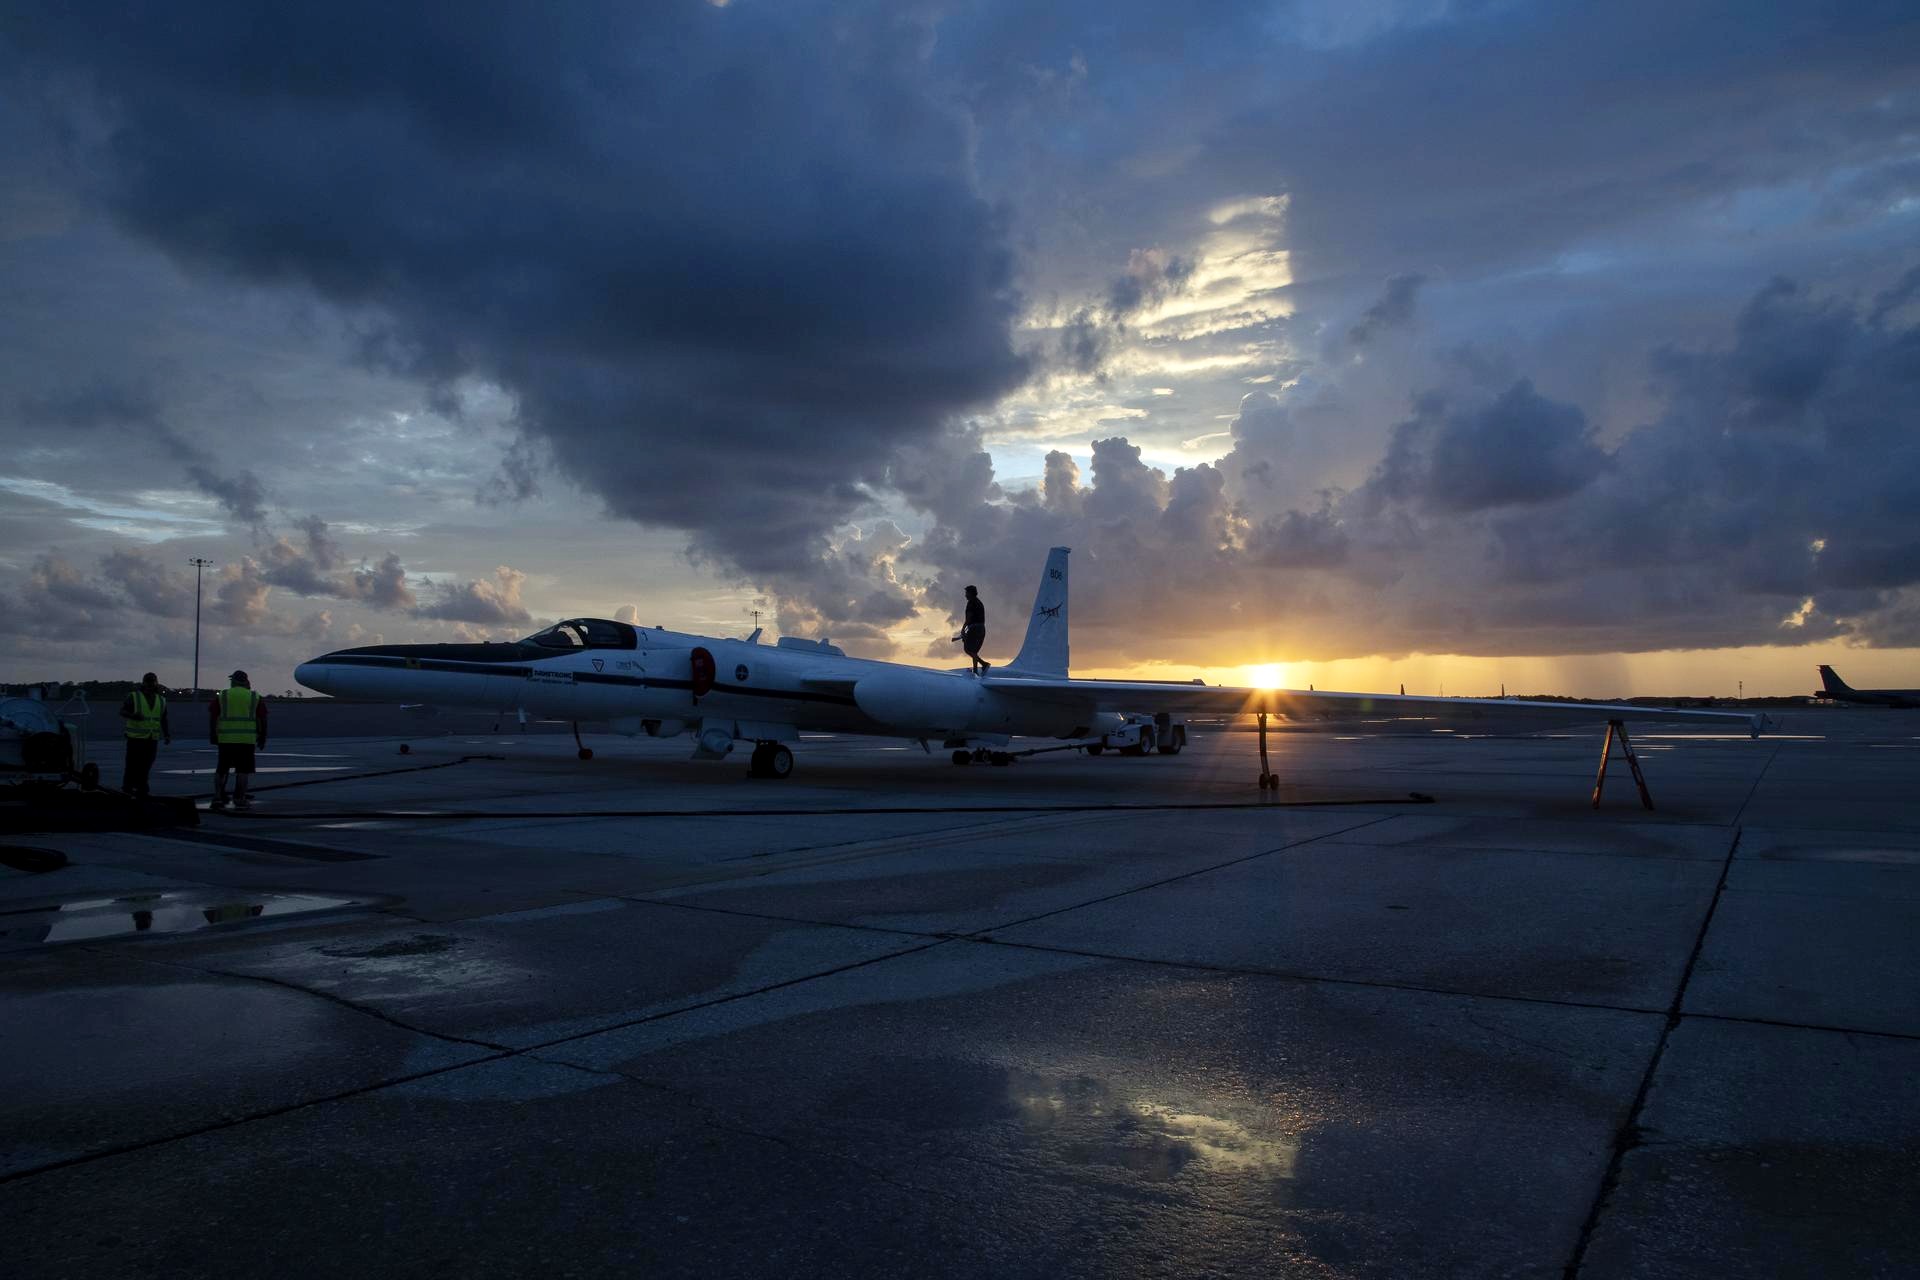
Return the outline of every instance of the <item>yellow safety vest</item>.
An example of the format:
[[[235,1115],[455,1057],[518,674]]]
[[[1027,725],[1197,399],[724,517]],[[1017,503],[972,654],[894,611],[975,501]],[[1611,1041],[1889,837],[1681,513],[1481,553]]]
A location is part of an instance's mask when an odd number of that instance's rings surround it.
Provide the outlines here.
[[[255,744],[258,738],[256,717],[259,695],[250,689],[234,685],[217,695],[219,715],[216,735],[218,743]]]
[[[153,739],[159,736],[161,728],[161,720],[167,705],[164,696],[155,694],[150,703],[137,688],[131,695],[134,715],[125,722],[125,737],[129,739]]]

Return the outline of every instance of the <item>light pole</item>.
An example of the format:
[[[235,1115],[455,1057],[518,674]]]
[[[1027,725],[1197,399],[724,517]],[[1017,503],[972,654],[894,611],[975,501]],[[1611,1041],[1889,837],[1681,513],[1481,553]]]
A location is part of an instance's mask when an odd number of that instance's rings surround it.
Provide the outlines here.
[[[211,560],[195,556],[188,561],[196,568],[196,593],[193,680],[193,692],[196,699],[200,689],[199,675],[200,653],[201,580],[204,569],[212,564]]]

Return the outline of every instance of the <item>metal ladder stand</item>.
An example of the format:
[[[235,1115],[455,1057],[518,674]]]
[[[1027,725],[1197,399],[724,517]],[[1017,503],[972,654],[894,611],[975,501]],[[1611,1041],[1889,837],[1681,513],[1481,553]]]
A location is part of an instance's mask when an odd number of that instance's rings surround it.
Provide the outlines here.
[[[1592,807],[1597,809],[1600,805],[1614,741],[1617,736],[1624,756],[1637,786],[1643,807],[1651,812],[1654,808],[1642,769],[1622,720],[1609,720],[1600,763],[1592,796]]]

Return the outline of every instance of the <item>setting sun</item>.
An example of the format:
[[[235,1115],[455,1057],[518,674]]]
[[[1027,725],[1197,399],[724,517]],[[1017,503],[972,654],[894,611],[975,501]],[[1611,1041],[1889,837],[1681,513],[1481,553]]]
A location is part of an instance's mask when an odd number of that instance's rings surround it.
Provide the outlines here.
[[[1285,683],[1283,664],[1267,663],[1243,667],[1245,683],[1252,687],[1264,689],[1274,689],[1283,687]]]

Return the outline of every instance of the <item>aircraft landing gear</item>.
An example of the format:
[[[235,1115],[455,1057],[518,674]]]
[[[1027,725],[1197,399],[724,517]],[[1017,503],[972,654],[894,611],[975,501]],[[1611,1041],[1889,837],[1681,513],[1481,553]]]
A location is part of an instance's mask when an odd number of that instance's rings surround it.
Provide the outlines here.
[[[582,742],[578,723],[574,722],[572,726],[573,734],[576,743],[578,758],[583,761],[591,760],[594,754],[591,748],[586,747]]]
[[[778,742],[762,741],[756,743],[749,761],[749,777],[784,779],[791,775],[794,765],[793,756],[789,748]]]
[[[1013,753],[981,747],[970,749],[956,749],[951,756],[952,763],[957,766],[964,766],[972,764],[989,764],[995,766],[1010,766],[1016,758]]]
[[[1268,759],[1267,732],[1267,713],[1263,712],[1257,714],[1261,770],[1258,781],[1259,788],[1263,791],[1278,789],[1278,778],[1270,769]]]

